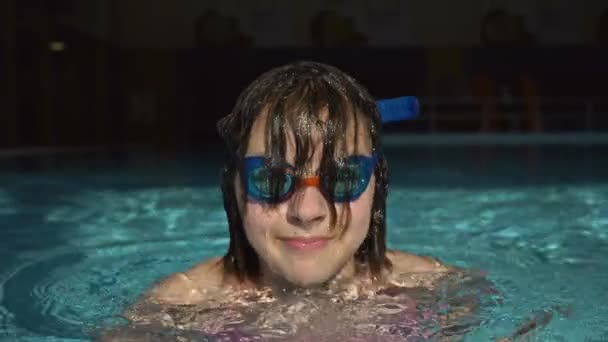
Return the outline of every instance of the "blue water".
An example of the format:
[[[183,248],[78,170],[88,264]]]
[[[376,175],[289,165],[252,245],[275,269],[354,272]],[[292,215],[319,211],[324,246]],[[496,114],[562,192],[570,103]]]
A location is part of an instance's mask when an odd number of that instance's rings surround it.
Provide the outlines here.
[[[119,322],[115,316],[156,280],[170,273],[187,268],[202,259],[224,253],[228,242],[225,219],[217,183],[219,165],[217,157],[168,156],[132,154],[69,156],[0,160],[0,341],[86,341],[102,327]],[[462,337],[466,341],[487,341],[507,335],[536,313],[544,311],[553,313],[553,319],[534,337],[539,341],[603,341],[608,340],[608,200],[608,152],[605,148],[576,147],[525,148],[443,148],[392,149],[388,151],[392,178],[388,207],[388,239],[390,247],[438,257],[447,263],[486,271],[501,293],[502,303],[488,311],[481,325]]]

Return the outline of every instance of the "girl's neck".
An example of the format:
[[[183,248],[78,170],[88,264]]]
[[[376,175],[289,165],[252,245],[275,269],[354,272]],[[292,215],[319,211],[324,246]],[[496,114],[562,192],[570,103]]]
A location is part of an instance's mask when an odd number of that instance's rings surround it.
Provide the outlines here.
[[[303,287],[293,283],[281,276],[273,272],[263,263],[261,266],[261,276],[256,285],[260,288],[264,287],[272,289],[273,293],[293,293],[308,289],[313,290],[318,290],[329,289],[354,282],[355,281],[360,272],[361,267],[356,264],[354,256],[338,273],[326,281],[315,285]]]

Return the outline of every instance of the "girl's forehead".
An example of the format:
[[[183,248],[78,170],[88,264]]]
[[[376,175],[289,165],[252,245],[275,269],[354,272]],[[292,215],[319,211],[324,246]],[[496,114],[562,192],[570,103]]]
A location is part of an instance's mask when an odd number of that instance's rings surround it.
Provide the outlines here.
[[[322,111],[319,116],[318,124],[310,124],[305,127],[308,132],[310,143],[311,159],[316,155],[320,158],[323,148],[323,134],[333,134],[336,138],[336,144],[335,149],[337,155],[370,154],[373,149],[369,123],[360,116],[356,119],[352,116],[350,120],[347,120],[343,132],[335,132],[323,133],[324,120],[326,117]],[[271,151],[267,151],[269,115],[267,111],[262,111],[254,121],[249,136],[249,140],[247,146],[246,155],[267,155]],[[293,127],[286,125],[282,128],[284,135],[286,156],[285,157],[288,161],[293,159],[298,148],[297,144],[296,132],[301,131],[302,127],[297,130]]]

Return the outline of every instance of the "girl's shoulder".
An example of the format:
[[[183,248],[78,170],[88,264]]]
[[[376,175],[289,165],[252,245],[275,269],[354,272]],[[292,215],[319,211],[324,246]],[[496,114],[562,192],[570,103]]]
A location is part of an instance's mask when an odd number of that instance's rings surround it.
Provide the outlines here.
[[[445,273],[449,271],[450,267],[446,265],[436,258],[431,256],[422,256],[401,251],[395,250],[389,250],[387,253],[387,258],[391,261],[393,272],[408,273]]]
[[[220,288],[224,282],[222,261],[222,257],[216,257],[197,264],[187,271],[175,273],[163,279],[146,294],[147,300],[161,304],[197,304],[203,302],[213,293],[213,289]]]
[[[421,256],[400,251],[391,250],[387,252],[387,258],[391,261],[392,266],[386,278],[391,286],[413,288],[417,287],[430,289],[434,288],[439,281],[448,275],[452,271],[452,267],[446,265],[436,258],[428,256]]]

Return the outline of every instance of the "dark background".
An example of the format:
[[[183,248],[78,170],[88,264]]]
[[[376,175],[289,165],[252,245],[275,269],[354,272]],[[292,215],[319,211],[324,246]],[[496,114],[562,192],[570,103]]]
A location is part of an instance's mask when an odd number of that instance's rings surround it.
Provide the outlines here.
[[[298,60],[310,59],[333,64],[355,76],[378,98],[408,95],[419,96],[423,106],[423,118],[386,127],[389,132],[437,133],[512,132],[556,133],[567,132],[599,132],[608,130],[606,81],[608,74],[608,1],[484,1],[480,0],[356,1],[286,1],[264,0],[249,1],[37,0],[0,0],[0,148],[143,145],[170,149],[174,148],[216,146],[219,141],[215,131],[215,121],[230,111],[239,92],[260,73],[272,67]]]

